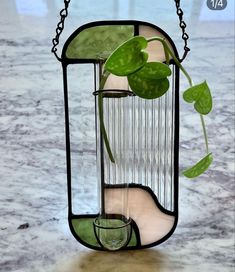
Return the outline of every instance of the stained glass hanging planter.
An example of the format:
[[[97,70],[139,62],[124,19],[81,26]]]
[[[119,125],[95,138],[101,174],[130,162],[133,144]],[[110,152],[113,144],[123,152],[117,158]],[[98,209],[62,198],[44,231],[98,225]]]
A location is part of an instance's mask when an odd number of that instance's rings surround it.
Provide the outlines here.
[[[158,245],[170,237],[176,228],[178,217],[178,161],[179,139],[179,67],[173,59],[168,59],[162,40],[179,61],[177,49],[171,38],[159,27],[146,22],[132,20],[112,21],[97,21],[80,26],[66,41],[63,48],[61,58],[56,53],[60,35],[63,29],[69,1],[65,1],[65,9],[61,11],[61,21],[57,27],[57,36],[53,41],[54,45],[52,50],[62,64],[64,85],[68,196],[68,216],[70,229],[76,239],[89,248],[101,250],[139,249]],[[186,26],[182,19],[182,11],[176,1],[185,43],[185,53],[183,59],[189,50],[186,45],[188,37],[184,30]],[[151,75],[152,71],[165,63],[170,65],[161,70],[161,75]],[[126,55],[122,58],[117,54],[123,51],[123,46],[118,52],[114,50],[124,43]],[[89,82],[87,91],[78,93],[83,81]],[[98,204],[94,210],[85,208],[93,203],[95,198]],[[152,37],[160,37],[148,44],[144,41]],[[141,61],[146,62],[147,57],[149,63],[143,71]],[[79,80],[79,70],[83,71],[83,80]],[[145,86],[150,87],[147,98],[145,94]],[[88,70],[83,70],[83,65],[89,66]],[[93,173],[96,164],[97,176]],[[128,48],[130,42],[136,45]],[[115,68],[122,65],[122,71]],[[137,89],[138,95],[131,90]],[[105,75],[106,67],[109,72]],[[117,69],[118,73],[111,73]],[[73,106],[76,101],[78,106]],[[135,69],[139,62],[140,66]],[[75,77],[69,74],[74,73]]]

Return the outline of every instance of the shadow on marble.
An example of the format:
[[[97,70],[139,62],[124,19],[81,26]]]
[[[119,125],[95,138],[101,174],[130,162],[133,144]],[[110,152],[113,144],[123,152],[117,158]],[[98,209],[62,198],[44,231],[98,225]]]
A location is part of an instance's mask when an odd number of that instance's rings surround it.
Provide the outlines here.
[[[74,256],[69,259],[64,260],[57,264],[53,272],[104,272],[108,271],[117,272],[129,272],[131,268],[131,270],[137,272],[143,272],[141,271],[149,272],[168,271],[169,267],[173,271],[172,263],[169,259],[169,255],[163,253],[157,250],[147,249],[149,250],[133,251],[107,252],[88,252]]]

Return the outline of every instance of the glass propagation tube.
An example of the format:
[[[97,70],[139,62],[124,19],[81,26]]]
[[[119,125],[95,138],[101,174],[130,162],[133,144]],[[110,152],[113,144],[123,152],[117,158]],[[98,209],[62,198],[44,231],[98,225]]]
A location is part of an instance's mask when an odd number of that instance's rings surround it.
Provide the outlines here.
[[[123,90],[102,90],[94,93],[96,101],[97,139],[97,165],[100,182],[100,212],[98,217],[94,221],[94,229],[97,240],[100,245],[107,250],[114,251],[122,248],[126,246],[130,240],[132,229],[132,221],[129,215],[128,198],[129,197],[130,169],[129,163],[130,155],[129,145],[130,139],[129,131],[131,131],[130,124],[130,113],[129,105],[131,100],[132,92]],[[104,125],[108,135],[109,142],[115,162],[111,162],[105,146],[104,140],[101,135],[100,124],[100,114],[98,105],[99,95],[102,97],[102,110]]]

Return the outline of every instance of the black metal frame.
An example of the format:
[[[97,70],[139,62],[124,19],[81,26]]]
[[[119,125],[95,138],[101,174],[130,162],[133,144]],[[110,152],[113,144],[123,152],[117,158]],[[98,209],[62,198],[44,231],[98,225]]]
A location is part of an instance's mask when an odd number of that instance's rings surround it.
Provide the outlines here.
[[[134,36],[140,35],[138,30],[140,25],[150,26],[165,36],[169,42],[173,49],[175,56],[179,59],[178,53],[176,47],[174,43],[167,33],[160,28],[150,23],[140,21],[132,20],[121,20],[117,21],[102,21],[92,22],[84,25],[80,27],[72,33],[65,43],[62,51],[62,55],[60,60],[62,64],[63,74],[64,96],[65,122],[66,151],[67,174],[68,202],[68,218],[70,229],[74,237],[82,244],[92,249],[101,250],[105,249],[90,245],[85,242],[81,240],[75,232],[72,225],[72,219],[80,218],[84,218],[88,217],[88,215],[77,215],[73,214],[72,209],[72,204],[71,171],[70,137],[69,116],[68,95],[67,72],[67,66],[73,64],[77,64],[90,63],[95,65],[99,63],[99,60],[95,59],[72,59],[66,57],[66,52],[67,48],[70,43],[79,33],[85,29],[96,26],[109,25],[130,25],[134,26]],[[174,112],[175,121],[174,130],[174,212],[170,213],[175,216],[175,221],[173,226],[171,230],[168,234],[158,241],[147,245],[139,246],[133,246],[122,248],[125,249],[142,249],[152,247],[162,243],[170,237],[173,233],[177,225],[178,221],[178,193],[179,184],[178,186],[179,150],[179,69],[177,65],[176,66],[172,60],[171,64],[174,65],[175,75],[175,80],[174,85],[175,89],[174,98],[175,98],[174,102],[175,107]],[[99,214],[90,214],[89,213],[89,217],[95,217]]]

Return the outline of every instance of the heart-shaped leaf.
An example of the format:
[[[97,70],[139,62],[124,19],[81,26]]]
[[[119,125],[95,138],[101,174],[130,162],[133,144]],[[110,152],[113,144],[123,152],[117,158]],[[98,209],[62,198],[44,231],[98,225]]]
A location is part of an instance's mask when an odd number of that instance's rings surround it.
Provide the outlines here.
[[[154,99],[159,97],[163,95],[169,88],[169,82],[167,78],[166,77],[170,75],[171,75],[171,71],[169,67],[166,65],[162,63],[154,62],[149,62],[151,63],[146,63],[143,67],[136,72],[129,75],[128,76],[128,81],[131,88],[134,93],[138,96],[147,99]]]
[[[164,64],[160,62],[148,62],[139,70],[136,73],[138,76],[144,79],[162,79],[167,77],[171,75],[171,70],[168,65]]]
[[[208,154],[196,164],[192,167],[188,169],[183,172],[184,176],[186,176],[188,178],[194,178],[200,175],[208,169],[213,160],[213,158],[212,153],[210,153]]]
[[[212,98],[211,93],[206,81],[205,81],[202,83],[191,87],[184,92],[183,97],[186,102],[191,103],[195,102],[194,107],[196,111],[204,115],[208,114],[211,111],[212,107]]]
[[[144,51],[143,51],[147,46],[147,41],[144,37],[140,36],[136,36],[128,40],[120,46],[110,55],[105,64],[104,69],[115,75],[120,76],[126,76],[136,71],[142,67],[147,61],[148,57],[148,54]]]

